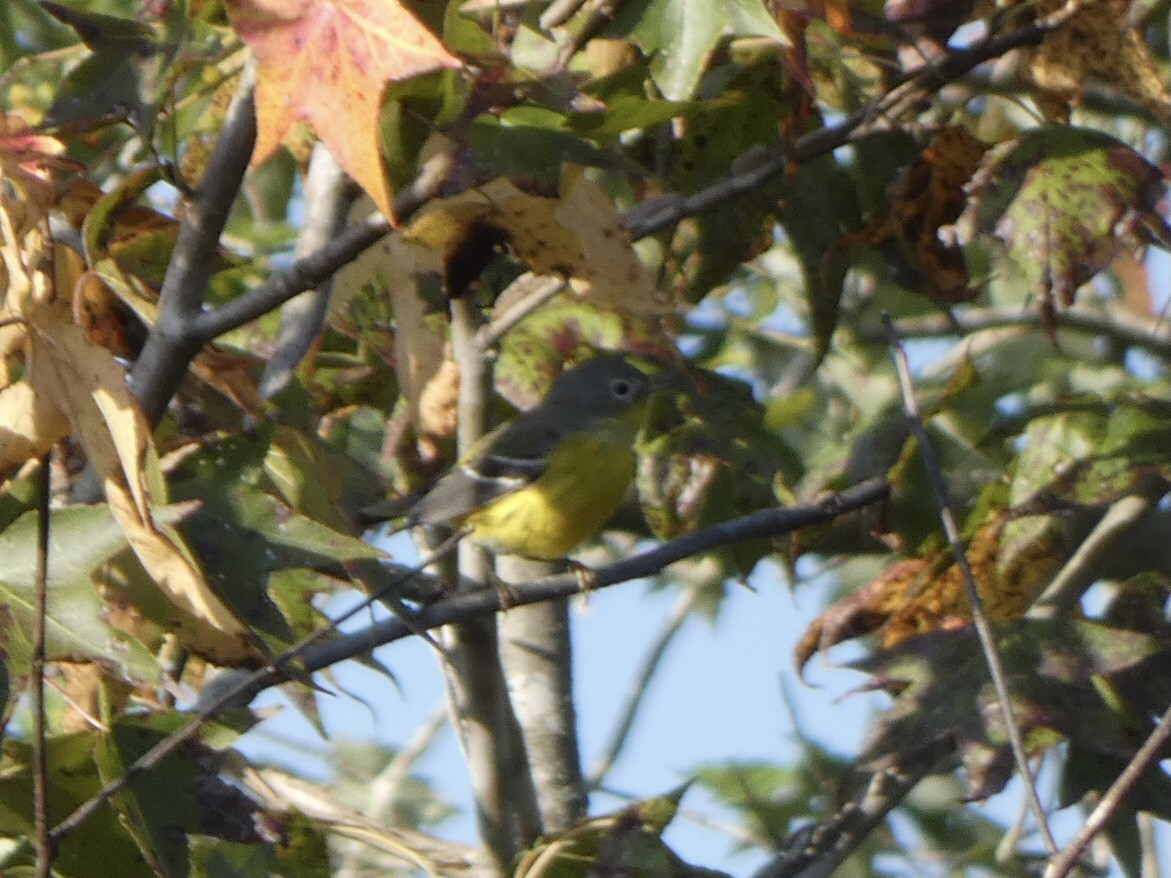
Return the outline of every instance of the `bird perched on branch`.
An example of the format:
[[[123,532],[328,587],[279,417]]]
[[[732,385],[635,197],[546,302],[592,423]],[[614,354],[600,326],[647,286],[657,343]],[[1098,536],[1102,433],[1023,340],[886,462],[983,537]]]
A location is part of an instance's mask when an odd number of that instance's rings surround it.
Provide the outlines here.
[[[513,554],[547,560],[563,558],[585,540],[597,533],[619,508],[634,475],[636,464],[634,445],[654,384],[652,378],[620,354],[599,354],[561,374],[539,405],[486,434],[411,510],[410,523],[467,529],[467,537],[499,554]]]

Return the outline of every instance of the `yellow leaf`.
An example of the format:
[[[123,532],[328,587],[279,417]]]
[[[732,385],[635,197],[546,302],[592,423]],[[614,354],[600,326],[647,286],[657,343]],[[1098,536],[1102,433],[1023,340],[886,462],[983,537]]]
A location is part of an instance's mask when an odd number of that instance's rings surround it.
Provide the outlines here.
[[[127,385],[125,372],[108,352],[87,342],[81,329],[43,309],[34,316],[30,355],[30,381],[35,393],[53,401],[67,417],[91,464],[101,478],[109,506],[140,562],[172,600],[192,617],[192,629],[181,633],[186,644],[217,663],[231,664],[255,655],[248,629],[214,593],[177,533],[152,521],[151,506],[154,499],[164,502],[157,479],[149,479],[154,452],[149,427]]]
[[[562,178],[560,198],[549,198],[525,193],[504,177],[459,195],[434,201],[412,221],[403,234],[408,241],[437,249],[450,270],[450,263],[471,236],[488,230],[498,233],[509,245],[516,257],[538,275],[556,275],[569,279],[576,292],[596,302],[613,305],[630,314],[643,316],[660,315],[673,310],[670,302],[657,291],[653,275],[639,260],[615,207],[604,191],[575,168],[567,166]]]
[[[0,470],[7,471],[43,454],[59,439],[69,432],[69,422],[56,406],[43,396],[37,394],[25,380],[0,389],[0,438]]]

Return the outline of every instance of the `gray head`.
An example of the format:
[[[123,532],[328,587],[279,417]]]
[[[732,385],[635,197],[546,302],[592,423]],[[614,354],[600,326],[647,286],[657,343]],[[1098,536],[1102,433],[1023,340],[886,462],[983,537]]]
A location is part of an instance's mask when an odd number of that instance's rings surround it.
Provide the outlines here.
[[[619,416],[646,398],[652,390],[652,378],[631,364],[625,357],[614,354],[599,354],[561,374],[555,381],[539,408],[553,407],[572,420]]]

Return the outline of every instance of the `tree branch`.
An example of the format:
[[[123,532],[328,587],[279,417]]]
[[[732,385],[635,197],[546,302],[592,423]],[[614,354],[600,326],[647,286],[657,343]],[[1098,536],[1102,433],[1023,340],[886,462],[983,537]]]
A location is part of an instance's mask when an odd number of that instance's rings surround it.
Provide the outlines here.
[[[343,229],[349,210],[359,191],[323,144],[318,143],[314,149],[304,184],[306,208],[305,219],[296,243],[295,256],[302,257],[315,253],[334,240]],[[331,276],[282,305],[280,325],[273,354],[269,357],[259,384],[261,398],[270,399],[287,385],[294,371],[321,332],[330,300]]]
[[[882,767],[872,773],[861,796],[819,822],[802,827],[791,835],[780,855],[760,869],[752,878],[830,878],[836,869],[868,836],[887,814],[901,803],[921,779],[932,773],[942,761],[952,757],[954,749],[950,741],[936,743],[894,764]]]
[[[1052,318],[1058,327],[1104,335],[1128,346],[1141,347],[1162,358],[1171,359],[1171,326],[1164,320],[1117,309],[1108,313],[1081,307],[1074,307],[1057,312]],[[1038,327],[1043,319],[1036,312],[1013,308],[984,309],[980,308],[957,308],[949,315],[942,314],[898,319],[894,325],[903,338],[931,338],[955,336],[957,328],[964,335],[1000,328]],[[881,326],[872,325],[858,329],[857,336],[862,341],[885,344],[885,331]]]
[[[240,676],[204,704],[189,722],[160,742],[56,827],[51,835],[55,844],[99,809],[104,802],[127,786],[133,778],[155,766],[198,733],[203,724],[229,708],[245,705],[266,689],[366,653],[382,645],[409,637],[414,631],[467,621],[497,612],[502,608],[501,596],[495,589],[484,589],[478,592],[459,594],[422,608],[409,624],[396,618],[376,622],[362,630],[324,641],[317,631],[268,667]],[[739,542],[780,536],[806,526],[828,523],[843,514],[887,500],[891,489],[883,479],[870,479],[851,488],[802,505],[761,510],[735,520],[718,523],[680,537],[635,556],[612,563],[595,571],[588,588],[594,591],[626,581],[655,575],[671,564],[690,556]],[[513,587],[516,606],[578,594],[583,589],[580,575],[570,572]],[[346,619],[363,610],[364,602],[345,614]]]
[[[237,92],[229,106],[221,134],[199,185],[197,197],[185,212],[160,293],[158,319],[149,332],[144,347],[131,372],[130,383],[150,423],[157,424],[186,373],[191,360],[206,340],[197,330],[207,288],[215,266],[220,237],[248,166],[256,135],[254,100],[254,67],[250,63],[245,69]]]
[[[51,451],[41,457],[38,475],[36,568],[35,575],[35,604],[32,636],[31,679],[31,707],[33,715],[32,746],[32,777],[34,820],[37,839],[35,870],[36,878],[50,878],[56,845],[51,838],[48,793],[47,729],[45,695],[46,625],[48,610],[48,567],[49,561],[51,481],[50,477]]]
[[[888,92],[836,125],[814,131],[796,142],[789,154],[758,148],[751,150],[738,160],[739,170],[688,196],[669,194],[648,199],[631,208],[624,216],[624,222],[633,239],[639,239],[738,196],[755,190],[788,166],[789,162],[802,163],[829,153],[868,132],[896,112],[899,105],[911,99],[922,89],[935,89],[964,75],[980,64],[1020,47],[1039,44],[1046,34],[1069,19],[1080,6],[1071,2],[1058,13],[1001,36],[992,35],[974,46],[944,52],[898,78]]]
[[[1086,820],[1073,841],[1059,854],[1052,857],[1044,873],[1044,878],[1064,878],[1076,865],[1082,853],[1089,844],[1106,826],[1118,811],[1124,798],[1143,777],[1149,768],[1163,757],[1165,745],[1171,738],[1171,706],[1161,716],[1157,726],[1106,792]]]
[[[905,351],[890,319],[886,316],[885,321],[908,424],[919,447],[919,453],[924,464],[943,530],[959,571],[975,629],[979,639],[1006,728],[1015,762],[1025,790],[1025,795],[1047,850],[1055,854],[1057,848],[1029,766],[1022,733],[1013,713],[1007,679],[989,620],[983,606],[948,497],[942,473],[919,412]]]

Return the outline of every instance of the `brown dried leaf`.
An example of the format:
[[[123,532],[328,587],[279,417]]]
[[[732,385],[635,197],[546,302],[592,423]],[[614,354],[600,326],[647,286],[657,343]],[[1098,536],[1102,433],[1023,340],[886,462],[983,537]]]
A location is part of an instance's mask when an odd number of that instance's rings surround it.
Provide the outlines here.
[[[840,600],[818,616],[802,636],[795,650],[795,664],[802,669],[812,656],[844,641],[879,631],[881,647],[890,649],[917,635],[938,631],[957,630],[972,619],[959,566],[937,553],[930,557],[901,560],[859,591]],[[1019,518],[1001,510],[987,519],[968,542],[966,553],[984,609],[992,622],[1008,622],[1023,615],[1059,565],[1062,554],[1058,531],[1046,517],[1026,545],[1017,537],[1008,545],[1004,539],[1006,527],[1014,523],[1041,517]]]
[[[560,198],[549,198],[527,194],[503,177],[457,196],[434,201],[413,220],[403,235],[410,242],[430,247],[440,252],[449,280],[457,257],[465,257],[468,241],[477,237],[487,247],[506,242],[516,256],[536,274],[557,275],[569,279],[575,292],[595,302],[609,304],[635,315],[660,315],[672,311],[671,305],[658,294],[651,272],[639,261],[610,197],[577,169],[568,167],[562,177]],[[449,295],[459,295],[462,291],[449,284]]]
[[[69,432],[69,421],[54,404],[36,392],[27,381],[20,381],[0,390],[0,472],[6,472],[30,459],[41,456],[59,439]]]
[[[81,329],[44,308],[32,316],[34,331],[30,337],[30,380],[35,392],[52,401],[66,417],[102,480],[108,503],[134,552],[159,586],[198,623],[182,633],[185,642],[195,651],[221,664],[233,664],[256,656],[248,630],[215,594],[177,533],[169,526],[157,524],[150,513],[153,500],[162,488],[150,465],[154,453],[149,427],[127,385],[125,372],[107,351],[88,343]]]
[[[1058,121],[1068,121],[1070,109],[1080,104],[1087,80],[1096,79],[1135,100],[1164,125],[1171,125],[1171,93],[1149,47],[1138,28],[1128,24],[1129,0],[1089,0],[1081,4],[1070,19],[1048,34],[1040,46],[1027,52],[1025,68],[1039,92],[1037,101],[1042,110]],[[1065,0],[1045,0],[1037,4],[1037,15],[1043,16],[1057,12],[1065,6]]]
[[[988,147],[961,125],[939,130],[920,156],[891,187],[886,209],[869,219],[864,228],[841,239],[837,247],[880,247],[893,241],[908,253],[927,281],[927,293],[937,304],[948,305],[969,300],[979,291],[970,284],[963,253],[959,248],[946,246],[940,239],[939,230],[954,223],[968,202],[964,187],[978,169]]]

